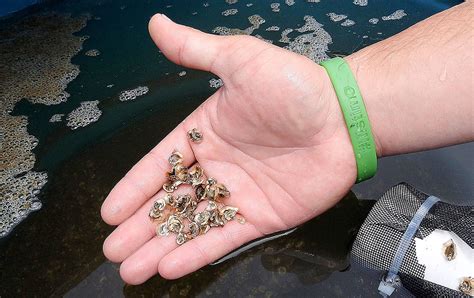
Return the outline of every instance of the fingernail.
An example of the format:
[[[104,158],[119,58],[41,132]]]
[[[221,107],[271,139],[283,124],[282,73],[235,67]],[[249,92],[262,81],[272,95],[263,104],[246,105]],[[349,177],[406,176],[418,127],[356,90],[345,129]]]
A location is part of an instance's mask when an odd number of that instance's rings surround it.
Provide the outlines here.
[[[164,14],[161,14],[161,15],[165,20],[170,21],[172,20]]]

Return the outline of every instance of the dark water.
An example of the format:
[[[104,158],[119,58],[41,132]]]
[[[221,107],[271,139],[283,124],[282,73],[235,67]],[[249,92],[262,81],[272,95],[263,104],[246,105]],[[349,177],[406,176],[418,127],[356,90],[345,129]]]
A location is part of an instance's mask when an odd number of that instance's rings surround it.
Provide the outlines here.
[[[4,17],[8,15],[16,12],[26,8],[29,6],[36,4],[40,1],[37,0],[3,0],[0,6],[0,17]]]
[[[126,171],[168,133],[178,123],[214,91],[208,84],[211,74],[190,70],[182,78],[177,74],[184,69],[170,63],[158,51],[149,38],[146,27],[150,16],[157,12],[165,13],[174,20],[209,32],[216,26],[243,28],[248,26],[247,16],[258,13],[266,20],[265,28],[271,25],[294,28],[303,25],[303,15],[313,15],[332,36],[329,55],[347,54],[392,35],[433,14],[454,5],[458,1],[371,1],[367,7],[354,6],[351,1],[323,1],[314,5],[300,1],[288,8],[282,0],[280,14],[270,12],[270,1],[254,1],[252,7],[245,7],[250,1],[242,1],[230,6],[223,1],[208,1],[209,7],[203,7],[204,1],[71,1],[43,5],[42,11],[57,11],[77,15],[89,12],[92,17],[88,24],[78,35],[89,35],[83,50],[71,62],[80,66],[81,73],[66,89],[72,95],[67,102],[56,106],[35,105],[25,100],[16,105],[14,113],[29,116],[28,132],[41,140],[35,151],[37,158],[35,170],[49,172],[49,181],[41,196],[43,208],[26,219],[6,238],[0,240],[0,296],[68,296],[72,297],[95,296],[264,296],[377,296],[378,276],[349,263],[350,246],[372,203],[358,200],[352,192],[339,205],[288,236],[256,247],[238,257],[215,266],[209,266],[177,281],[166,281],[157,276],[141,286],[126,286],[120,279],[116,266],[106,261],[102,253],[102,242],[112,229],[101,221],[99,211],[105,196]],[[445,149],[385,159],[376,178],[353,189],[359,198],[376,199],[388,186],[407,180],[427,191],[454,202],[462,202],[473,197],[473,144],[468,144]],[[68,113],[85,101],[98,100],[103,114],[98,122],[74,131],[69,130],[63,123],[48,123],[53,114]],[[150,92],[132,102],[118,102],[119,91],[135,88],[140,85],[149,86]],[[398,9],[404,9],[408,15],[400,20],[370,24],[368,19],[388,15]],[[357,25],[343,28],[325,16],[329,12],[348,15]],[[268,39],[279,40],[280,32],[255,32]],[[240,9],[236,16],[224,17],[220,12],[231,7]],[[83,56],[88,49],[100,49],[101,55],[97,57]]]

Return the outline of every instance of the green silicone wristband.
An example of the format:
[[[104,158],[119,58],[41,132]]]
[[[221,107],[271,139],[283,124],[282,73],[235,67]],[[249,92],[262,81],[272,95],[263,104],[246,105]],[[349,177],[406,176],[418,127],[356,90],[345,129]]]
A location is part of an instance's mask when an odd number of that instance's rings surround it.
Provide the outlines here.
[[[377,167],[377,161],[376,148],[371,129],[370,123],[360,91],[350,68],[344,59],[338,57],[321,62],[321,65],[326,69],[334,88],[348,129],[356,160],[357,168],[357,183],[369,179],[375,175]]]

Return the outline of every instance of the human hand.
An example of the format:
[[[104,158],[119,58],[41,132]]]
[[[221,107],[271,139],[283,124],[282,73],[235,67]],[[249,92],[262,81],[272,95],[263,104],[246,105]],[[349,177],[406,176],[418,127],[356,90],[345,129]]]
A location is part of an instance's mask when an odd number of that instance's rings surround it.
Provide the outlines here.
[[[139,161],[113,189],[102,206],[102,218],[108,223],[119,227],[104,241],[104,253],[110,261],[121,262],[120,274],[127,283],[140,284],[158,273],[165,278],[174,279],[194,271],[212,262],[247,242],[264,235],[296,226],[323,212],[338,202],[349,190],[356,180],[356,166],[351,144],[343,118],[329,78],[320,66],[304,57],[248,36],[215,36],[173,23],[161,14],[151,19],[149,27],[152,38],[161,50],[171,61],[187,67],[213,72],[224,80],[224,85],[181,123],[149,153]],[[240,208],[239,213],[247,220],[244,225],[232,220],[221,228],[216,228],[178,247],[173,237],[156,237],[154,225],[147,216],[153,201],[165,195],[161,188],[166,179],[165,172],[170,169],[166,159],[175,149],[183,153],[186,166],[198,162],[206,173],[226,185],[232,194],[224,203]],[[202,144],[189,143],[186,132],[197,127],[204,135]]]

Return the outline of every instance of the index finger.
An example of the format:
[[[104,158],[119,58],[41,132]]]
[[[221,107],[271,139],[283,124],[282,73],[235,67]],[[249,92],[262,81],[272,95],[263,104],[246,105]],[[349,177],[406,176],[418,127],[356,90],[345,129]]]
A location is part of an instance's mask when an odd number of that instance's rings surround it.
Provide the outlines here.
[[[187,133],[182,122],[171,132],[155,147],[138,162],[116,185],[112,190],[104,202],[101,209],[101,215],[104,221],[111,225],[118,225],[135,213],[138,208],[161,189],[162,185],[166,182],[167,178],[165,173],[170,170],[170,166],[168,162],[168,158],[175,149],[183,154],[183,163],[188,166],[195,162],[195,156],[187,138]]]

